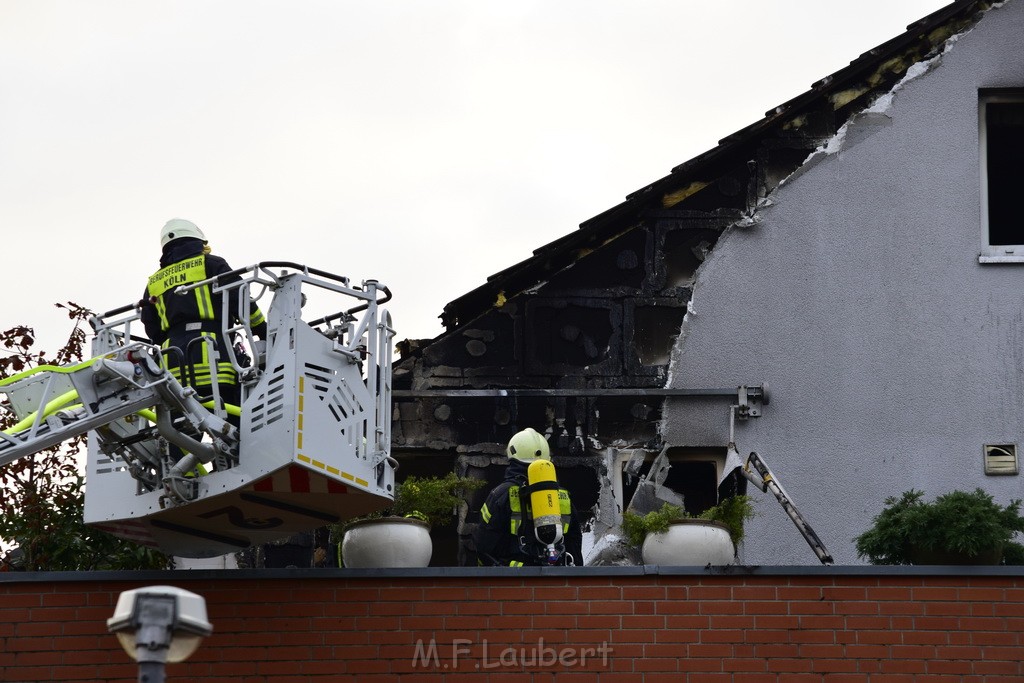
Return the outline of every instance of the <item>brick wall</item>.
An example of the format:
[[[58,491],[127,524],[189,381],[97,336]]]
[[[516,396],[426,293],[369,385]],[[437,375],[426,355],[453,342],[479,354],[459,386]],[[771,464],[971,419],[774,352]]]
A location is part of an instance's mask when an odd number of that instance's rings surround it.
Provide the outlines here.
[[[1024,681],[1024,576],[1014,568],[912,571],[893,568],[796,568],[789,572],[715,575],[695,570],[633,567],[508,571],[471,569],[386,571],[300,570],[70,574],[0,574],[0,681],[23,683],[31,681],[132,681],[137,670],[104,627],[121,590],[169,583],[203,595],[215,630],[189,662],[168,666],[168,680],[230,682],[367,680],[409,683],[555,681],[585,683],[719,681],[742,682],[809,681],[890,683]]]

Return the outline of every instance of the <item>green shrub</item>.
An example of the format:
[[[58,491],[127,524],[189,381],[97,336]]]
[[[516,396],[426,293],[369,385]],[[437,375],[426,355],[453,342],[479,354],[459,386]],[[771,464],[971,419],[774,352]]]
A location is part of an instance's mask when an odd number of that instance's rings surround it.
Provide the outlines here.
[[[682,508],[666,502],[659,510],[650,512],[643,515],[632,511],[626,511],[623,516],[622,528],[628,542],[637,547],[641,546],[647,535],[653,533],[660,533],[668,530],[672,523],[690,517]]]
[[[468,494],[484,485],[485,481],[468,477],[461,477],[452,472],[442,477],[420,477],[410,476],[396,486],[395,501],[389,506],[379,511],[343,522],[339,528],[333,529],[339,538],[347,525],[357,521],[397,516],[419,519],[434,527],[448,525],[452,520],[453,512],[465,499]]]
[[[624,512],[622,528],[628,542],[637,547],[641,546],[648,534],[666,532],[673,522],[694,518],[681,507],[665,502],[660,509],[643,515],[630,511]],[[743,538],[745,522],[755,516],[752,499],[745,495],[738,495],[724,500],[700,514],[695,518],[722,523],[728,528],[732,541],[737,547]]]
[[[873,520],[872,527],[854,539],[858,555],[877,565],[912,565],[914,552],[920,550],[962,554],[972,558],[1001,547],[1007,561],[1021,557],[1022,547],[1012,540],[1016,533],[1024,530],[1024,518],[1020,513],[1021,500],[1014,499],[1005,507],[995,503],[992,496],[979,488],[971,492],[957,490],[939,496],[932,502],[923,501],[924,492],[912,489],[898,497],[890,497],[885,500],[885,508]]]
[[[745,522],[755,516],[752,498],[745,495],[737,495],[723,500],[718,504],[700,514],[699,518],[722,523],[727,527],[734,545],[738,547],[744,537]]]
[[[422,478],[410,476],[397,486],[395,502],[386,513],[394,516],[413,517],[421,519],[433,527],[446,525],[451,523],[453,512],[465,499],[468,494],[484,485],[485,481],[468,477],[461,477],[452,472],[442,477],[430,477]]]

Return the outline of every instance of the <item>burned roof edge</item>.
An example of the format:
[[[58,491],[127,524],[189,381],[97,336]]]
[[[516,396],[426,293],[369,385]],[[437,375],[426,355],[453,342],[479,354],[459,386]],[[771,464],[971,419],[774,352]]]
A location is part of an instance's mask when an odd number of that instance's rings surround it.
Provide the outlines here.
[[[910,66],[896,57],[911,54],[918,60],[926,59],[941,51],[950,35],[961,32],[977,22],[988,9],[1004,3],[985,0],[957,0],[952,3],[910,24],[905,32],[863,53],[842,69],[815,82],[809,90],[769,110],[762,119],[720,140],[717,146],[673,168],[669,174],[627,195],[624,201],[582,222],[577,230],[566,234],[534,250],[533,256],[489,276],[485,283],[448,303],[441,317],[447,329],[444,335],[487,310],[499,295],[509,298],[547,278],[554,271],[573,261],[572,252],[586,245],[605,241],[633,223],[638,215],[674,188],[681,188],[711,166],[733,157],[741,156],[761,139],[822,102],[856,87],[861,90],[845,104],[862,102],[864,97],[883,94]],[[865,78],[870,82],[882,67],[891,69],[888,80],[875,82],[864,88]],[[846,119],[864,107],[860,106],[846,112]]]

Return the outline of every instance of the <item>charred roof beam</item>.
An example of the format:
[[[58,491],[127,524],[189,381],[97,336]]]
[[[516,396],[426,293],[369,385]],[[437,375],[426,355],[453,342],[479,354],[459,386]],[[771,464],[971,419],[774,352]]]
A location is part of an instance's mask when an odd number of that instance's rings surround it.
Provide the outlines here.
[[[747,399],[765,404],[769,404],[769,394],[767,382],[759,385],[742,385],[738,387],[693,389],[677,388],[593,388],[571,389],[562,388],[544,389],[529,388],[517,389],[447,389],[393,390],[392,395],[395,400],[426,398],[505,398],[548,397],[661,397],[684,398],[734,398],[745,393]]]

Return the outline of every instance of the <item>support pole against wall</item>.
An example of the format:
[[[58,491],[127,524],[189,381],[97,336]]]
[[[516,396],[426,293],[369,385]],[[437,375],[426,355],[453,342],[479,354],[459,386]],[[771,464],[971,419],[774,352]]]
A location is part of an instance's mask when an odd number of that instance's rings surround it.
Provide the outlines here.
[[[818,536],[806,521],[781,485],[761,457],[755,452],[751,452],[744,464],[735,444],[735,420],[760,416],[760,411],[748,405],[745,387],[740,387],[737,404],[730,406],[729,427],[729,440],[725,464],[720,484],[722,480],[738,468],[743,476],[763,492],[771,491],[823,565],[833,565],[833,559]]]
[[[823,565],[832,565],[834,561],[821,540],[803,517],[781,485],[766,464],[756,452],[751,452],[744,467],[741,471],[744,477],[764,492],[769,491],[773,494]]]

